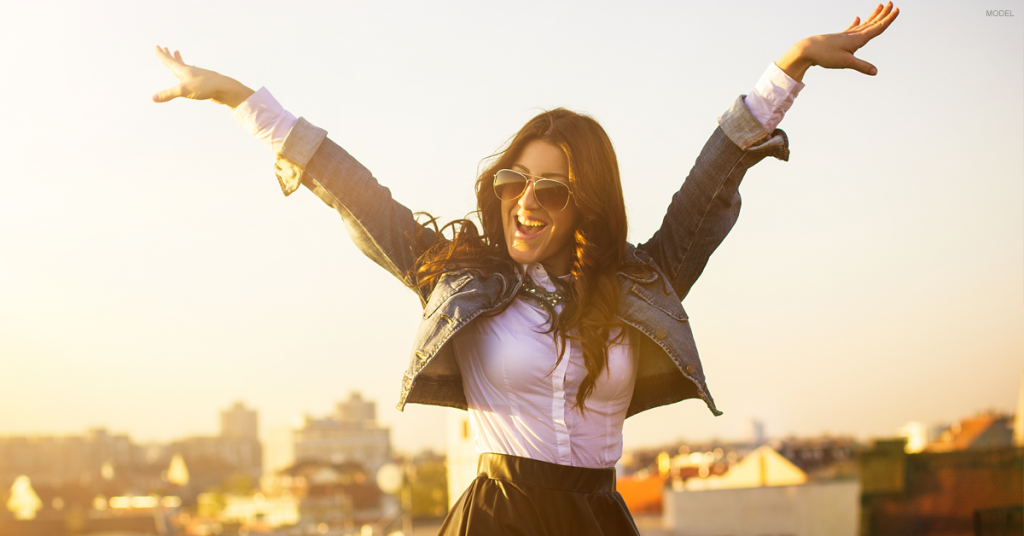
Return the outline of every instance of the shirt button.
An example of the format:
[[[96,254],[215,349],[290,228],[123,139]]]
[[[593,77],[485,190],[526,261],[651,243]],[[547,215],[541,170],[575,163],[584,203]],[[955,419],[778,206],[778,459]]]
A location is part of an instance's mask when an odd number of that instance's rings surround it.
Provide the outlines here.
[[[695,367],[691,364],[687,364],[689,365],[686,365],[685,369],[688,374],[693,374],[695,371]]]
[[[664,329],[658,328],[655,333],[655,337],[660,340],[666,339],[667,333]]]

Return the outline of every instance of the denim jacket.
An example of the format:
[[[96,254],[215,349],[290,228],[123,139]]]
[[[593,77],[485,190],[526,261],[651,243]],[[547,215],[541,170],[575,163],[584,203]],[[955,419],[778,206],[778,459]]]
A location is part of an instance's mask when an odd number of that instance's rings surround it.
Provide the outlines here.
[[[648,409],[690,398],[701,398],[715,415],[720,415],[709,392],[686,313],[680,303],[703,270],[709,258],[736,222],[740,207],[738,187],[747,169],[767,156],[788,160],[788,140],[782,131],[767,132],[748,111],[741,96],[719,119],[719,125],[706,143],[680,190],[674,194],[661,226],[646,243],[627,247],[626,259],[617,275],[622,294],[616,318],[639,332],[638,373],[627,417]],[[303,184],[340,213],[353,240],[364,254],[402,281],[420,254],[430,245],[434,231],[420,227],[410,210],[392,199],[389,189],[379,184],[361,164],[326,137],[326,132],[300,117],[284,141],[275,168],[285,196]],[[456,270],[443,274],[432,290],[417,290],[424,307],[397,407],[402,410],[406,402],[468,408],[461,377],[450,341],[460,329],[479,315],[503,306],[515,297],[524,280],[510,261],[506,266],[486,273],[475,269]]]

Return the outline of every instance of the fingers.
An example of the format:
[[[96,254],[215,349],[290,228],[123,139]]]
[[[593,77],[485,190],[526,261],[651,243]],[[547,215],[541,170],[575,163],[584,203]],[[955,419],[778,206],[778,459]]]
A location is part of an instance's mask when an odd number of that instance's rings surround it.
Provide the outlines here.
[[[866,29],[865,33],[869,40],[879,35],[886,30],[897,17],[899,14],[899,9],[895,8],[887,11],[884,16],[876,20]],[[891,3],[889,7],[891,8]]]
[[[184,63],[180,51],[174,51],[173,54],[170,52],[169,48],[165,47],[156,46],[157,54],[166,65],[168,61],[174,62],[180,64],[184,66]]]
[[[167,49],[156,46],[156,53],[162,64],[169,69],[180,79],[182,74],[181,70],[184,66],[179,59],[172,57]]]
[[[881,31],[883,31],[896,19],[900,12],[898,7],[891,11],[879,24],[881,27]]]
[[[851,55],[847,68],[850,68],[867,75],[873,76],[877,74],[877,68],[870,63],[855,57]]]
[[[891,22],[894,17],[893,12],[898,13],[898,9],[894,9],[892,2],[890,0],[884,7],[880,4],[864,24],[866,26],[870,26],[875,27],[883,25],[887,21]]]
[[[874,23],[877,18],[884,16],[883,14],[887,9],[891,9],[892,5],[890,1],[886,6],[880,4],[873,10],[871,14],[865,22],[865,24],[870,24]]]
[[[182,96],[182,88],[180,84],[154,94],[152,97],[153,102],[159,103],[166,102],[178,97]]]
[[[886,21],[891,22],[890,16],[893,11],[893,5],[890,0],[886,5],[878,4],[868,17],[863,23],[858,16],[854,21],[844,32],[857,31],[868,31],[875,30]]]

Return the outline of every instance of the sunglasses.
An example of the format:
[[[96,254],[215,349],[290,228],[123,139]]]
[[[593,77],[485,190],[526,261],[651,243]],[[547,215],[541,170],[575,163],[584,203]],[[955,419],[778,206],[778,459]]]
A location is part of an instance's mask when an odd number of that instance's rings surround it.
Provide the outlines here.
[[[498,198],[504,201],[514,200],[522,196],[531,181],[534,185],[534,195],[540,205],[550,212],[560,212],[567,207],[571,192],[568,185],[553,179],[532,176],[508,169],[504,169],[497,172],[494,177],[493,188]]]

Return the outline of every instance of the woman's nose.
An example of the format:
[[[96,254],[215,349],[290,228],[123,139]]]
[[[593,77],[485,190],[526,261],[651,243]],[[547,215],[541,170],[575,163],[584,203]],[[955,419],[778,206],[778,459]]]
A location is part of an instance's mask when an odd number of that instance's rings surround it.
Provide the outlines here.
[[[535,196],[535,183],[532,181],[528,181],[526,188],[519,200],[519,205],[524,208],[529,209],[537,209],[541,207]]]

